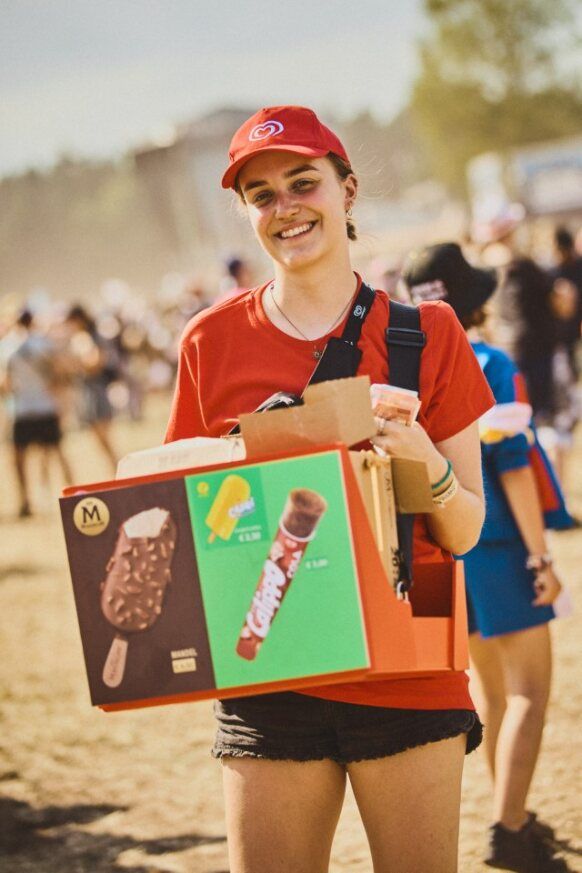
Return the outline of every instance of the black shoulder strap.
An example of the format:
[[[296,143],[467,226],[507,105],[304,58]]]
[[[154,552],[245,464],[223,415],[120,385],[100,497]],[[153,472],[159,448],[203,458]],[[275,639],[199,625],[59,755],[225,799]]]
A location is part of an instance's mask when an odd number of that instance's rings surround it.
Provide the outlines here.
[[[352,309],[341,338],[343,341],[352,345],[356,345],[359,340],[364,322],[371,308],[377,293],[369,286],[362,281],[359,292],[352,306]]]
[[[390,299],[390,309],[389,326],[385,333],[388,356],[390,385],[419,392],[420,363],[422,350],[426,344],[426,333],[420,329],[420,311],[416,308]],[[412,585],[414,514],[399,514],[397,516],[397,527],[399,543],[399,589],[403,592],[408,591]]]
[[[418,391],[419,387],[420,363],[422,350],[426,344],[426,333],[420,329],[420,313],[417,307],[390,300],[390,313],[389,326],[385,333],[388,352],[389,370],[389,381],[392,386]]]
[[[306,386],[326,381],[355,376],[361,359],[362,353],[357,344],[359,340],[364,322],[373,304],[376,294],[372,288],[362,282],[360,289],[353,303],[350,314],[341,337],[331,337]],[[303,402],[300,397],[286,392],[278,392],[269,397],[257,408],[257,412],[297,405]],[[229,435],[240,433],[240,428],[237,422],[229,432]]]
[[[308,385],[336,379],[350,377],[356,375],[362,354],[357,344],[359,340],[364,322],[371,308],[375,298],[375,291],[366,284],[362,282],[360,290],[353,303],[349,317],[341,337],[332,337],[328,340],[323,355],[314,370],[309,380]]]

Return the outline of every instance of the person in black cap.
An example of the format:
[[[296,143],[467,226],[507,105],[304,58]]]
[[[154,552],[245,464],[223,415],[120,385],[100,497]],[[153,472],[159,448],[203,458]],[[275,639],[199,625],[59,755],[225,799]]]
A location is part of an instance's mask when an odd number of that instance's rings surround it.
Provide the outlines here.
[[[496,289],[497,281],[494,271],[476,269],[467,262],[459,245],[455,243],[444,243],[426,247],[410,254],[403,270],[403,278],[410,292],[413,302],[417,304],[429,300],[445,300],[454,310],[461,321],[481,309]]]
[[[471,339],[473,348],[494,394],[497,405],[483,416],[480,423],[487,515],[479,544],[465,555],[471,656],[479,681],[480,710],[486,729],[484,743],[494,785],[494,823],[490,829],[486,863],[493,867],[530,873],[567,869],[561,859],[555,858],[549,840],[554,833],[526,809],[526,801],[540,746],[551,678],[551,645],[548,624],[556,615],[555,605],[561,589],[545,539],[545,527],[563,528],[571,525],[556,478],[536,436],[523,378],[507,354],[481,341],[476,330],[486,322],[485,305],[497,287],[494,273],[470,266],[457,243],[430,246],[410,256],[402,274],[414,303],[437,298],[449,302]],[[540,485],[551,494],[552,509],[545,512],[540,497]]]

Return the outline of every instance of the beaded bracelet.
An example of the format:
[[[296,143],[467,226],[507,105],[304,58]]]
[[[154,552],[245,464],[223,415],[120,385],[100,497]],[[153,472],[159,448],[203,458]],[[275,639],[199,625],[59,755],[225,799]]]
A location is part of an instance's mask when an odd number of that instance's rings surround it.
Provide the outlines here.
[[[440,508],[444,507],[456,494],[458,490],[458,481],[453,472],[451,480],[447,487],[442,491],[439,494],[433,495],[433,502]]]
[[[455,473],[451,472],[450,476],[442,487],[436,491],[432,491],[432,495],[433,501],[440,497],[448,491],[452,484],[456,480]]]
[[[451,461],[447,459],[447,468],[446,472],[442,478],[434,484],[431,484],[431,488],[433,492],[438,492],[443,485],[448,485],[448,480],[452,473],[453,475],[453,469]]]

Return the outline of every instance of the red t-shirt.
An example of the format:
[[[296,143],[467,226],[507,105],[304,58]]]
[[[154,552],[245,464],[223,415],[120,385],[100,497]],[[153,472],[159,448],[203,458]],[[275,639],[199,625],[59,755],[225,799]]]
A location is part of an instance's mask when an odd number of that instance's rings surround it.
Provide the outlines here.
[[[263,286],[200,312],[188,324],[182,336],[176,388],[165,442],[197,436],[218,437],[229,432],[241,413],[252,412],[268,397],[279,390],[301,395],[316,364],[313,355],[314,343],[289,336],[271,323],[261,306]],[[428,338],[421,359],[419,396],[422,402],[418,420],[435,443],[459,433],[494,404],[494,399],[464,332],[452,309],[445,303],[439,301],[420,304],[421,326]],[[435,709],[472,708],[465,672],[449,672],[433,678],[370,681],[308,689],[310,695],[353,703],[401,708]],[[374,303],[364,323],[359,345],[363,353],[358,373],[369,375],[372,383],[389,384],[385,333],[389,318],[389,299],[385,292],[377,291]],[[418,516],[415,524],[414,561],[452,561],[450,554],[442,550],[431,537],[424,516]],[[322,350],[328,337],[341,335],[348,315],[328,336],[316,342]]]

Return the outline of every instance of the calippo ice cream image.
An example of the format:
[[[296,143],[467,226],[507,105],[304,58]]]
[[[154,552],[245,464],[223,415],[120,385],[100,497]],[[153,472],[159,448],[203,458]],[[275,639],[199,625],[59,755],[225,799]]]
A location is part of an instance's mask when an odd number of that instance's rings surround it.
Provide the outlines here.
[[[288,496],[275,539],[271,547],[236,646],[237,655],[248,660],[253,660],[268,633],[285,595],[300,564],[308,544],[315,537],[317,525],[327,508],[327,503],[323,497],[316,492],[308,489],[293,489]]]
[[[106,566],[107,575],[101,586],[101,608],[104,616],[117,631],[103,669],[103,681],[109,687],[119,687],[124,675],[128,643],[127,635],[149,629],[157,620],[162,611],[166,588],[171,580],[171,565],[176,543],[176,526],[168,510],[156,507],[133,515],[121,525],[114,551]]]

